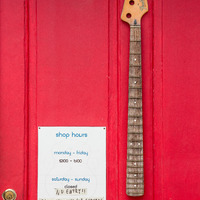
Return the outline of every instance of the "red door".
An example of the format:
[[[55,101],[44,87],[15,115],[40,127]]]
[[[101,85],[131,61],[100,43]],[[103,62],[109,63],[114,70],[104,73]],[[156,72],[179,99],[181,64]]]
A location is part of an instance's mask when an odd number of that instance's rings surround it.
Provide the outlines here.
[[[141,199],[148,200],[183,200],[188,199],[195,200],[199,199],[200,162],[199,157],[199,130],[200,106],[198,89],[200,89],[199,76],[200,70],[199,66],[200,60],[198,55],[200,35],[199,16],[198,12],[199,4],[198,0],[192,1],[154,1],[148,0],[149,11],[142,19],[143,104],[144,122],[144,164],[145,196],[137,198],[129,197],[125,195],[126,167],[126,141],[128,98],[128,81],[129,29],[128,25],[121,21],[120,16],[124,0],[112,1],[106,0],[102,1],[90,0],[81,1],[51,0],[0,0],[0,32],[0,59],[1,63],[0,68],[0,159],[1,163],[0,180],[0,193],[9,188],[14,189],[19,199],[37,199],[38,126],[107,126],[107,200]]]

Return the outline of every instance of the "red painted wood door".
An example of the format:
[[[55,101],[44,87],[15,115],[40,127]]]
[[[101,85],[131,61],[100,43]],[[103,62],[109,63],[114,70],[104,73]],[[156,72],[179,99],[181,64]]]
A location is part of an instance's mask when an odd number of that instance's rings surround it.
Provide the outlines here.
[[[199,97],[200,81],[199,77],[200,71],[199,67],[200,63],[199,53],[200,29],[199,22],[200,16],[198,12],[200,6],[199,1],[187,2],[189,1],[173,1],[156,1],[154,5],[154,38],[153,87],[154,99],[153,103],[154,137],[154,190],[155,198],[166,199],[185,199],[200,199],[199,191],[200,187],[198,183],[200,179],[199,168],[200,170],[200,161],[199,156],[200,150],[199,146],[200,138],[199,132],[200,128],[200,109]],[[186,22],[190,26],[186,28]]]
[[[145,195],[139,198],[127,197],[125,193],[126,167],[126,142],[128,83],[129,26],[120,20],[120,16],[124,0],[113,1],[105,0],[100,2],[95,0],[76,1],[56,0],[0,0],[0,7],[0,54],[0,142],[0,194],[9,187],[17,191],[18,199],[37,199],[37,132],[38,126],[107,126],[107,200],[141,199],[148,200],[183,200],[188,199],[195,200],[199,199],[200,161],[198,157],[200,152],[198,146],[199,140],[200,119],[199,86],[200,61],[198,53],[199,49],[200,32],[198,8],[200,3],[196,0],[192,1],[149,1],[149,12],[143,17],[142,24],[143,101],[144,123],[144,151]]]

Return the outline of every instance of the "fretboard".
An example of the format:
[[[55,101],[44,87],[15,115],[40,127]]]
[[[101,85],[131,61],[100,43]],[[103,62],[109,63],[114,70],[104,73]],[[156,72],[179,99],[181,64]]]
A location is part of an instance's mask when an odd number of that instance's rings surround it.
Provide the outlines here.
[[[141,58],[141,26],[130,26],[130,46],[129,69],[129,86],[128,109],[128,125],[127,162],[127,170],[126,191],[127,195],[132,196],[140,196],[144,194],[144,185],[143,162],[143,129],[142,94],[142,81]]]

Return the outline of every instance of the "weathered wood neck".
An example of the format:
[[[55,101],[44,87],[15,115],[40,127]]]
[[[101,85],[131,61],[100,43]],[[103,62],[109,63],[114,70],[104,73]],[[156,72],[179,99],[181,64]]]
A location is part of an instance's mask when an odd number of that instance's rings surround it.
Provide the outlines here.
[[[127,161],[127,172],[126,191],[127,195],[132,196],[142,196],[144,193],[144,186],[143,163],[143,125],[142,102],[142,81],[141,58],[141,26],[130,26],[130,39],[129,76],[129,87],[128,110],[128,128]]]

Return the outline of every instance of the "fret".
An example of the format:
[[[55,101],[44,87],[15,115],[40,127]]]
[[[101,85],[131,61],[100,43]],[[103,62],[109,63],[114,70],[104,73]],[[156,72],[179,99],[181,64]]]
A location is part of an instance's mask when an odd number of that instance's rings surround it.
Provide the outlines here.
[[[134,173],[136,174],[132,173],[133,174],[129,173],[127,174],[127,178],[131,178],[130,179],[134,178],[135,180],[139,180],[143,179],[143,174],[141,173]]]
[[[129,68],[132,67],[137,67],[141,68],[141,65],[134,65],[133,63],[129,63]]]
[[[142,89],[134,89],[130,88],[129,91],[129,97],[132,98],[137,98],[141,99],[142,97]]]
[[[143,142],[132,142],[128,141],[128,148],[143,148]]]
[[[133,186],[132,184],[134,184],[134,186],[136,188],[141,188],[141,183],[143,183],[143,179],[139,178],[140,179],[136,178],[138,179],[134,178],[129,178],[128,182],[127,182],[129,185],[129,189],[132,185]],[[133,183],[137,183],[135,184]]]
[[[130,44],[130,54],[139,54],[140,56],[141,52],[141,42],[140,41],[134,42],[136,41],[131,41]]]
[[[142,174],[143,176],[143,164],[141,164],[141,167],[135,167],[133,163],[131,161],[131,165],[129,164],[130,162],[127,162],[127,173],[130,174]]]
[[[129,53],[129,55],[141,55],[141,53]]]
[[[128,185],[128,187],[126,188],[131,189],[133,187],[137,189],[143,189],[143,179],[129,179],[127,183]]]
[[[130,155],[143,155],[143,149],[128,149],[127,154]]]
[[[141,88],[142,86],[142,81],[140,77],[129,77],[129,88]]]
[[[138,109],[142,109],[142,107],[130,106],[129,107],[129,108]],[[132,100],[131,98],[130,100]]]
[[[130,41],[141,41],[141,31],[140,26],[130,26]]]
[[[129,77],[139,77],[140,79],[141,75],[141,66],[129,66]]]
[[[143,139],[143,134],[139,133],[141,134],[135,133],[130,134],[132,133],[128,134],[128,141],[132,142],[135,141],[142,141]]]
[[[131,135],[131,133],[135,134],[139,133],[143,133],[143,126],[138,125],[140,126],[132,126],[128,124],[128,133],[130,133]]]
[[[127,166],[129,169],[131,168],[135,169],[134,171],[133,169],[134,173],[138,173],[136,172],[140,173],[138,172],[142,173],[143,171],[143,162],[138,162],[134,161],[136,162],[128,161],[127,162]]]
[[[130,108],[129,106],[128,111],[128,116],[133,117],[142,117],[142,108],[131,108],[133,107]]]
[[[143,183],[143,174],[136,173],[138,174],[127,174],[127,178],[128,178],[131,180],[127,183],[129,183],[129,186],[134,183],[137,183],[139,185],[141,183]]]
[[[134,107],[135,108],[142,108],[142,99],[129,99],[128,106],[130,108]]]
[[[128,189],[127,190],[126,189],[127,195],[132,196],[142,196],[144,193],[144,189]]]
[[[137,125],[142,125],[143,123],[143,121],[142,117],[128,117],[128,124]]]
[[[143,154],[142,156],[140,155],[128,155],[127,158],[128,161],[132,162],[136,161],[138,162],[141,161],[139,162],[143,161]]]
[[[129,61],[129,65],[134,66],[141,66],[141,55],[139,54],[130,54],[129,58],[130,60]]]

